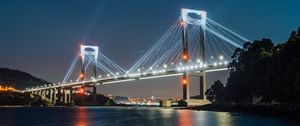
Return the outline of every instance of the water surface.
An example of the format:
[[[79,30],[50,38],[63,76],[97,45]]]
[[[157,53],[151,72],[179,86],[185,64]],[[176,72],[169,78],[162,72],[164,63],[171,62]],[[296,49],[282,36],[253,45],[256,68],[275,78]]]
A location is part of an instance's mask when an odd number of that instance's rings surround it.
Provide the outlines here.
[[[297,126],[297,123],[278,118],[257,116],[243,114],[222,112],[197,111],[189,110],[178,110],[158,108],[136,107],[54,107],[52,108],[0,108],[0,126],[194,126],[192,125],[199,126]]]

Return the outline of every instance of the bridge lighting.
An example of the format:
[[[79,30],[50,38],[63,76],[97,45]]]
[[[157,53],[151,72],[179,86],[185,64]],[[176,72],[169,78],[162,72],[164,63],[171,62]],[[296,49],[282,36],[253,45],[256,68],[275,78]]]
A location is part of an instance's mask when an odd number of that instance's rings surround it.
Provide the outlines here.
[[[200,64],[199,67],[202,68],[203,68],[203,64]]]
[[[185,67],[182,67],[183,72],[185,69]]]
[[[177,71],[181,71],[181,68],[179,67],[178,66]]]
[[[183,78],[182,82],[185,86],[188,82],[186,78]]]
[[[182,20],[180,20],[180,26],[183,27],[184,25],[184,21]]]
[[[151,67],[148,69],[153,70],[153,68]]]
[[[197,63],[200,63],[202,61],[199,59],[197,59]]]
[[[136,70],[139,72],[142,70],[138,69]]]
[[[188,55],[187,54],[183,54],[183,60],[186,61],[188,60]]]
[[[107,74],[107,77],[110,77],[110,74]]]
[[[194,68],[194,66],[190,66],[190,69],[193,70]]]
[[[144,71],[143,75],[145,76],[146,74]]]
[[[80,79],[82,80],[84,77],[84,73],[81,72],[79,76]]]
[[[194,66],[196,70],[198,67],[197,65]]]
[[[224,60],[224,56],[222,55],[220,55],[219,58],[219,60]]]
[[[183,65],[181,62],[178,64]]]
[[[118,71],[117,73],[116,71],[116,75],[119,75]]]
[[[207,67],[207,64],[202,65],[205,67],[203,68]]]
[[[217,64],[218,63],[214,62],[213,66],[217,66]]]
[[[166,68],[167,68],[167,65],[165,63],[163,67]]]
[[[223,63],[221,62],[219,62],[219,65],[223,65]]]
[[[99,74],[98,78],[102,78],[101,74],[100,76]]]
[[[186,70],[189,70],[189,66],[186,66]]]
[[[82,88],[81,87],[79,93],[82,94],[84,94],[84,89]]]
[[[229,63],[226,61],[224,61],[224,64],[227,65]]]

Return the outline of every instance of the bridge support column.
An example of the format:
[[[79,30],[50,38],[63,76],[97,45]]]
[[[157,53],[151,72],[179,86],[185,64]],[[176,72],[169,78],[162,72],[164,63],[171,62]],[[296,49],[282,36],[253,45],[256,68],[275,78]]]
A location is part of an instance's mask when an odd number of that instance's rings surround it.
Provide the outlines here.
[[[46,97],[46,90],[42,90],[42,96],[45,97]]]
[[[199,39],[200,47],[200,63],[201,61],[203,65],[205,62],[205,33],[206,21],[204,24],[200,25],[200,41]],[[201,99],[205,100],[206,98],[205,94],[206,88],[206,75],[205,71],[201,71],[200,76],[200,94],[199,94]]]
[[[70,88],[68,98],[68,103],[72,103],[73,102],[72,99],[73,92],[73,88]]]
[[[189,84],[190,86],[189,81],[189,77],[188,72],[185,72],[183,76],[183,81],[182,79],[183,83],[182,81],[183,87],[183,99],[185,100],[189,100],[190,99],[189,88]]]
[[[55,103],[62,103],[62,90],[63,89],[59,88],[57,90],[57,102]]]
[[[185,65],[189,62],[190,56],[189,58],[188,43],[188,34],[186,29],[187,25],[187,24],[184,23],[186,22],[182,22],[182,28],[183,26],[182,34],[183,50],[182,58],[183,60],[183,64]],[[182,78],[183,90],[183,99],[185,100],[189,100],[190,96],[189,95],[189,74],[187,70],[186,73],[185,71]]]
[[[97,92],[96,86],[94,83],[93,88],[93,101],[96,105],[97,101],[97,93],[96,90]]]
[[[201,99],[207,100],[206,99],[205,93],[206,91],[206,75],[205,71],[202,71],[200,74],[200,94],[199,94]]]
[[[67,98],[68,90],[65,90],[64,88],[63,93],[63,103],[67,104],[68,102],[67,103],[68,99],[67,101],[68,96]]]
[[[51,89],[53,90],[53,99],[52,100],[54,101],[52,101],[55,106],[57,99],[57,89],[55,88]]]
[[[53,94],[53,93],[52,89],[49,89],[48,92],[48,97],[51,102],[53,102],[52,98]]]

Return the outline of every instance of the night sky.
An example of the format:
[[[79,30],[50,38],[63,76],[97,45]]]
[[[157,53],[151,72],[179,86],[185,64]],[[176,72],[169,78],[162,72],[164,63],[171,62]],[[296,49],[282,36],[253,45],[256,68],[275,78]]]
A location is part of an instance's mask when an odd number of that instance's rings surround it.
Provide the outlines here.
[[[278,43],[284,42],[289,36],[291,31],[297,29],[300,24],[300,0],[146,0],[70,0],[25,0],[0,0],[0,67],[6,67],[20,70],[28,72],[35,76],[54,82],[62,81],[65,74],[75,56],[79,50],[79,44],[84,41],[86,44],[99,45],[102,53],[126,69],[130,67],[153,43],[156,40],[173,24],[180,14],[180,8],[187,8],[203,10],[207,11],[208,17],[224,25],[234,31],[252,40],[264,38],[272,38],[273,42]],[[149,97],[153,95],[159,97],[181,97],[182,91],[179,78],[174,78],[162,79],[113,84],[114,85],[100,86],[99,92],[106,94]],[[224,79],[228,76],[227,72],[213,73],[208,75],[208,84],[217,79]],[[192,95],[198,94],[198,88],[196,82],[192,86]]]

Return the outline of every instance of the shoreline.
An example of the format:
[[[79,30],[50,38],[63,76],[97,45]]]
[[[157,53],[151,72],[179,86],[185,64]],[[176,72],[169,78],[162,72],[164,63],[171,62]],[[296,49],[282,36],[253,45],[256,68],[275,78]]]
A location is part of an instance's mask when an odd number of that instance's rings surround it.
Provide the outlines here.
[[[183,108],[183,109],[199,111],[204,111],[223,112],[236,113],[245,114],[262,116],[271,117],[276,117],[289,119],[293,120],[300,121],[300,109],[298,108],[292,108],[294,109],[287,108],[283,106],[275,106],[277,105],[271,106],[259,106],[245,105],[233,106],[219,105],[207,104],[209,105],[199,106],[195,106],[187,107]]]

